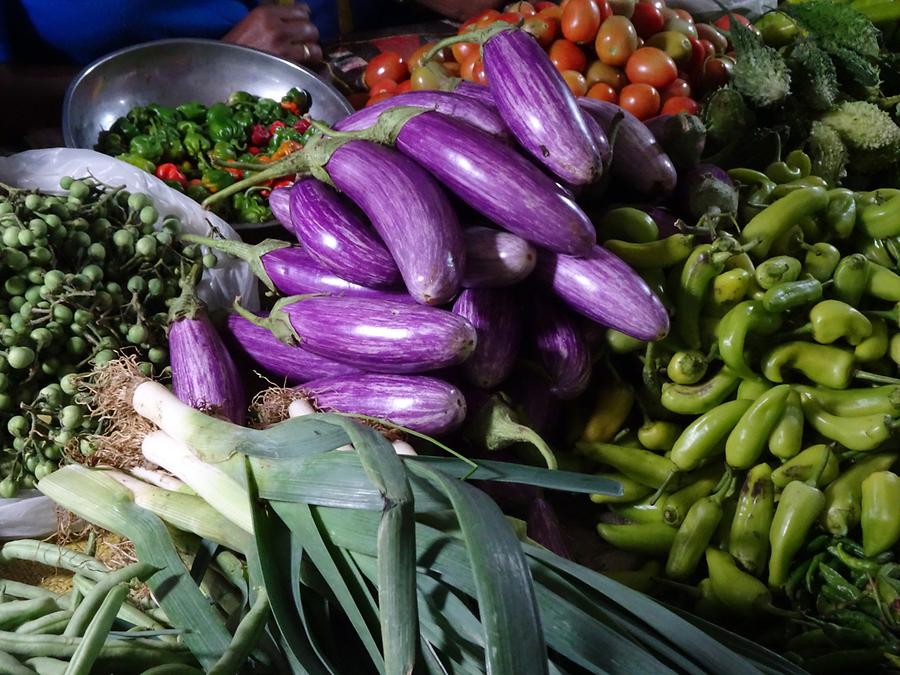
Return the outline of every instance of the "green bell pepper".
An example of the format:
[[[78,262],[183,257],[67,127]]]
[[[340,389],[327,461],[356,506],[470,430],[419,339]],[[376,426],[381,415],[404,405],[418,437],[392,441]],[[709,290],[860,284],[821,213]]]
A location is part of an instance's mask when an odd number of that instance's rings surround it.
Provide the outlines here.
[[[142,134],[131,139],[129,146],[129,150],[130,154],[136,155],[157,164],[164,154],[164,149],[162,141],[159,137],[146,134]]]

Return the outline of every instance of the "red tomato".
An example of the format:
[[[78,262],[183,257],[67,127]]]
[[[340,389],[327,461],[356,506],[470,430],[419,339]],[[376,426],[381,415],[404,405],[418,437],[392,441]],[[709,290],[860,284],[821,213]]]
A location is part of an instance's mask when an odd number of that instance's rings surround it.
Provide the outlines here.
[[[587,86],[585,78],[580,72],[572,70],[562,71],[561,75],[575,96],[584,96],[587,91]]]
[[[369,90],[369,98],[386,92],[391,93],[395,93],[399,84],[392,79],[386,78],[382,78],[376,82]]]
[[[461,64],[463,63],[474,54],[480,53],[480,45],[469,42],[463,42],[459,43],[453,44],[451,48],[454,59]]]
[[[572,42],[566,39],[561,39],[555,41],[551,46],[549,52],[550,59],[559,71],[570,70],[583,71],[587,64],[587,58],[583,51],[576,45]]]
[[[638,47],[638,37],[634,27],[630,20],[620,15],[614,15],[605,21],[601,26],[596,38],[595,47],[599,59],[607,65],[622,66],[626,63],[631,55]]]
[[[636,84],[630,84],[624,87],[619,94],[619,105],[626,110],[642,120],[644,120],[656,115],[659,111],[660,107],[660,96],[656,89],[648,84],[640,83]]]
[[[558,5],[550,3],[546,3],[549,5],[539,10],[536,16],[543,17],[548,17],[555,18],[561,21],[562,15],[562,8]]]
[[[664,0],[639,0],[638,4],[649,4],[655,7],[660,10],[666,9],[666,5]]]
[[[714,25],[722,30],[727,31],[730,29],[730,24],[731,22],[730,15],[726,14],[715,20]],[[734,14],[738,22],[754,30],[755,28],[745,16],[738,14]]]
[[[699,105],[692,98],[681,96],[676,96],[667,99],[663,104],[659,114],[675,114],[683,112],[693,115],[697,114],[699,110]]]
[[[539,12],[543,11],[547,9],[558,8],[558,6],[556,3],[547,1],[542,1],[534,3],[534,8]]]
[[[562,14],[561,27],[563,36],[567,39],[577,43],[587,43],[594,39],[601,24],[602,18],[600,8],[595,0],[570,0]]]
[[[673,82],[677,77],[677,67],[671,57],[663,51],[654,47],[643,47],[634,52],[627,62],[625,71],[627,76],[632,83],[641,83],[648,84],[658,89],[664,88]]]
[[[705,59],[716,55],[716,50],[715,46],[711,41],[704,39],[700,39],[699,42],[702,47],[703,47],[704,51]]]
[[[481,57],[479,53],[475,53],[470,55],[467,59],[460,64],[460,77],[465,80],[470,81],[474,81],[474,74],[475,68],[478,62],[481,61]]]
[[[665,22],[661,10],[649,3],[641,2],[635,5],[631,21],[638,35],[642,38],[646,38],[657,33],[662,30]]]
[[[368,107],[375,104],[394,96],[394,93],[390,92],[384,92],[369,98],[366,103],[364,107]]]
[[[504,12],[511,12],[516,13],[523,17],[528,17],[536,15],[536,7],[530,2],[524,1],[522,2],[515,2],[508,5],[504,8]]]
[[[541,45],[547,50],[557,38],[560,31],[560,20],[552,17],[544,17],[537,15],[525,19],[523,29],[534,36]]]
[[[616,92],[629,83],[623,71],[619,68],[605,64],[598,59],[590,64],[585,74],[586,80],[589,88],[598,83],[604,83],[611,87]]]
[[[487,87],[488,81],[482,58],[478,58],[474,66],[473,71],[474,82]]]
[[[586,96],[592,98],[613,103],[617,103],[618,99],[618,95],[615,89],[609,85],[603,82],[596,83],[587,91]]]
[[[689,83],[684,79],[679,77],[671,83],[660,92],[663,102],[667,101],[669,98],[678,97],[690,97],[692,93]]]
[[[492,9],[488,9],[475,17],[475,24],[479,27],[484,27],[500,19],[501,14],[499,11]]]
[[[733,61],[727,57],[713,57],[708,59],[703,63],[702,74],[702,82],[705,88],[710,89],[715,89],[725,85],[730,81],[733,68]]]
[[[448,75],[452,77],[459,77],[460,67],[460,63],[453,61],[449,61],[442,64],[443,69],[447,71]]]
[[[601,18],[601,23],[614,14],[611,4],[606,0],[597,0],[597,3],[600,10]]]
[[[406,63],[399,53],[387,51],[377,55],[370,60],[365,71],[364,78],[367,85],[371,88],[378,80],[388,78],[395,82],[407,79],[409,72]]]
[[[688,38],[691,45],[692,54],[686,68],[691,73],[697,73],[702,67],[702,65],[706,58],[706,54],[704,46],[703,46],[698,39]]]
[[[494,21],[501,21],[509,23],[514,25],[518,23],[522,18],[522,16],[516,13],[512,12],[506,12],[501,14],[494,19]]]
[[[681,9],[673,9],[674,13],[681,18],[687,22],[694,23],[693,16],[687,10]]]
[[[397,94],[404,93],[410,91],[412,87],[412,83],[411,80],[405,80],[397,85],[397,87],[394,93]]]

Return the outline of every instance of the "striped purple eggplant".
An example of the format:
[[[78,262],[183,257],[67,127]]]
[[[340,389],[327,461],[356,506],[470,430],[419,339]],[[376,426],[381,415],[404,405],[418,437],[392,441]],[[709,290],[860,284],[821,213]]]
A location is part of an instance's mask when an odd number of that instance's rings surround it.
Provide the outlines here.
[[[493,136],[503,139],[509,139],[509,131],[496,110],[481,103],[473,98],[443,91],[419,90],[396,95],[386,100],[364,108],[343,119],[335,125],[335,129],[342,131],[351,131],[369,128],[376,122],[380,114],[393,108],[407,106],[432,110],[469,124]]]
[[[185,284],[182,294],[171,307],[168,334],[168,348],[170,361],[173,393],[184,403],[208,414],[242,425],[245,420],[248,402],[240,374],[227,348],[206,314],[205,308],[195,295],[193,282],[189,278]]]
[[[596,131],[589,127],[570,89],[539,43],[524,30],[510,29],[498,33],[487,39],[482,48],[484,66],[490,92],[499,113],[517,141],[541,164],[567,184],[576,186],[592,184],[601,176],[603,171],[603,157],[596,141]]]
[[[529,504],[527,518],[527,536],[554,553],[566,559],[571,559],[571,554],[565,540],[559,518],[554,508],[545,498],[539,496]]]
[[[477,333],[469,321],[446,310],[380,300],[323,296],[308,296],[281,304],[264,323],[275,330],[287,320],[294,335],[304,348],[321,356],[348,364],[370,372],[391,373],[417,373],[457,365],[470,357],[476,346]]]
[[[496,110],[496,105],[488,87],[477,83],[464,80],[459,81],[452,90],[454,94],[474,99],[491,108]]]
[[[661,339],[667,335],[669,328],[669,318],[664,306],[643,279],[623,261],[602,247],[597,246],[584,258],[560,255],[547,251],[539,251],[535,276],[556,295],[577,312],[600,324],[613,328],[641,340],[648,341]]]
[[[290,194],[291,229],[305,249],[315,261],[347,281],[369,287],[392,287],[401,282],[400,272],[395,261],[377,234],[372,229],[355,206],[329,186],[313,178],[304,178],[295,183]]]
[[[585,391],[589,384],[592,371],[592,364],[590,350],[574,319],[565,308],[560,307],[552,298],[539,298],[530,312],[532,320],[533,342],[537,356],[550,382],[549,392],[558,398],[566,400],[575,398]]]
[[[288,384],[298,384],[318,378],[342,375],[356,374],[362,372],[352,366],[327,359],[311,352],[300,346],[289,346],[277,339],[272,332],[239,315],[232,314],[227,317],[227,322],[224,330],[226,338],[233,347],[234,353],[242,356],[250,363],[270,375],[285,379]]]
[[[396,139],[396,148],[426,168],[444,185],[472,208],[504,228],[528,240],[558,252],[576,255],[586,254],[597,240],[594,225],[577,204],[548,176],[512,148],[487,134],[464,123],[436,112],[425,112],[407,119]]]
[[[273,189],[269,196],[269,205],[276,220],[288,231],[292,231],[293,227],[290,206],[290,197],[291,189],[286,187]]]
[[[466,265],[463,286],[467,288],[496,288],[510,286],[520,282],[529,276],[533,270],[537,260],[537,251],[531,244],[517,235],[487,227],[475,226],[464,229],[464,235],[466,246]]]
[[[578,101],[578,105],[595,119],[608,136],[615,120],[619,119],[615,137],[610,171],[612,176],[623,186],[649,198],[662,199],[674,190],[677,179],[676,169],[650,130],[635,116],[616,105],[608,102],[582,96]]]
[[[456,314],[465,318],[474,326],[477,336],[476,347],[470,358],[462,365],[464,373],[469,381],[481,388],[488,389],[495,387],[505,380],[512,370],[520,346],[521,330],[521,319],[518,300],[513,290],[506,288],[463,289],[455,302],[452,311]]]
[[[336,149],[325,167],[337,187],[363,210],[395,259],[410,295],[420,303],[432,305],[446,304],[455,296],[461,284],[464,267],[465,248],[461,228],[449,200],[438,183],[422,168],[412,160],[393,150],[368,141],[351,141]]]
[[[298,388],[322,410],[361,414],[385,420],[421,433],[432,435],[441,435],[457,429],[466,417],[466,401],[459,389],[448,383],[434,377],[411,375],[363,374],[325,378],[306,383]]]
[[[550,442],[557,440],[564,425],[560,424],[562,404],[560,400],[551,394],[545,380],[541,379],[531,372],[521,369],[515,372],[502,389],[510,396],[519,415],[521,422],[533,429]]]

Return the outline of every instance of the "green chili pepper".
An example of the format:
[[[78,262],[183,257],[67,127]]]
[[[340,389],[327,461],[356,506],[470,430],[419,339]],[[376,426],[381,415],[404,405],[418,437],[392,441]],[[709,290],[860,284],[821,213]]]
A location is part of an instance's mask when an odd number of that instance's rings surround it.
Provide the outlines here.
[[[893,267],[894,262],[884,242],[881,240],[859,237],[854,243],[854,248],[864,255],[870,262],[887,267]]]
[[[731,524],[728,547],[729,552],[742,568],[756,576],[760,576],[765,568],[769,550],[769,533],[775,509],[775,489],[771,478],[772,470],[768,464],[763,463],[752,468],[748,472],[740,493],[735,514]]]
[[[891,416],[883,414],[872,414],[849,417],[838,416],[830,413],[812,397],[800,394],[805,418],[814,429],[825,437],[851,450],[862,452],[877,449],[891,437],[896,426]]]
[[[666,286],[666,276],[662,269],[647,268],[636,270],[641,277],[662,302],[668,312],[674,312],[674,306],[668,296]]]
[[[770,436],[775,427],[782,418],[788,396],[791,391],[790,385],[781,385],[768,390],[748,407],[729,435],[725,446],[726,460],[729,466],[736,469],[747,469],[755,464],[763,452]]]
[[[828,485],[839,476],[839,462],[830,445],[822,444],[816,444],[805,449],[773,470],[771,477],[773,484],[780,489],[784,489],[792,480],[807,481],[821,469],[817,485]]]
[[[787,183],[802,178],[802,173],[799,167],[790,166],[786,161],[777,161],[769,164],[765,170],[765,175],[771,180],[778,184]]]
[[[769,311],[774,312],[782,312],[820,300],[823,292],[822,285],[817,279],[811,278],[797,281],[783,283],[768,289],[762,299],[763,306]]]
[[[154,163],[143,157],[128,153],[116,155],[116,159],[129,163],[149,173],[155,173],[156,167]]]
[[[676,297],[676,318],[679,335],[689,348],[696,349],[701,346],[700,329],[700,313],[712,280],[724,270],[725,263],[733,254],[732,244],[728,240],[720,239],[712,244],[702,244],[694,248],[683,267]]]
[[[802,397],[811,399],[817,404],[833,415],[844,417],[860,417],[864,415],[900,415],[900,386],[893,384],[877,387],[867,387],[856,389],[849,389],[837,390],[814,387],[796,386],[795,389]]]
[[[799,257],[803,252],[803,247],[805,244],[805,237],[803,229],[799,224],[794,224],[774,240],[767,255],[772,256],[784,256]]]
[[[589,496],[592,502],[598,504],[628,504],[636,501],[652,493],[653,489],[635,481],[621,473],[598,473],[597,476],[618,482],[621,486],[623,491],[623,495],[613,495],[593,493]]]
[[[860,597],[860,591],[851,584],[839,573],[824,562],[819,564],[819,572],[827,586],[830,586],[833,590],[837,592],[839,598],[844,602],[852,602],[856,600]]]
[[[753,576],[739,569],[731,555],[727,552],[714,548],[707,548],[706,553],[706,560],[713,591],[717,599],[733,612],[742,615],[748,615],[771,604],[771,594],[764,584]]]
[[[835,270],[833,287],[836,298],[852,306],[859,305],[860,301],[868,286],[869,268],[869,262],[864,255],[857,253],[846,256],[842,259]]]
[[[900,235],[900,195],[892,197],[881,203],[868,205],[859,210],[858,225],[865,234],[876,239],[883,239]]]
[[[773,588],[782,587],[788,579],[790,566],[793,559],[803,546],[809,532],[825,507],[825,496],[817,487],[823,473],[833,457],[829,447],[828,451],[808,483],[798,480],[791,481],[783,490],[774,515],[769,535],[770,547],[768,585]],[[777,485],[773,471],[773,482]]]
[[[227,105],[231,107],[256,103],[258,99],[257,97],[245,91],[239,90],[229,95],[227,101]]]
[[[868,261],[868,272],[865,289],[867,293],[877,298],[891,302],[896,302],[900,301],[900,276],[886,267],[882,265]]]
[[[687,578],[694,572],[721,520],[723,513],[722,502],[733,487],[734,478],[727,471],[714,494],[699,499],[691,506],[678,529],[670,549],[665,570],[668,577],[678,580]]]
[[[210,157],[215,160],[222,161],[234,161],[237,157],[236,149],[228,141],[217,141],[210,152]]]
[[[754,401],[771,389],[775,385],[763,379],[754,377],[752,378],[743,379],[738,387],[736,398],[746,400]]]
[[[675,423],[666,421],[651,421],[647,420],[638,430],[638,438],[643,447],[653,451],[669,451],[673,446],[678,437],[683,431],[683,427]]]
[[[720,621],[729,614],[729,608],[724,605],[716,596],[713,589],[711,580],[706,578],[697,583],[697,589],[699,596],[696,601],[693,608],[693,612],[697,615],[712,621]]]
[[[828,195],[829,202],[824,215],[824,220],[830,231],[839,239],[846,239],[853,233],[857,218],[857,204],[852,191],[842,188],[829,190]]]
[[[760,287],[767,290],[783,283],[795,281],[800,275],[802,268],[801,262],[795,258],[788,256],[778,256],[769,259],[760,264],[756,269],[756,280]]]
[[[245,110],[239,110],[234,113],[233,118],[236,124],[240,126],[245,134],[255,122],[252,112]]]
[[[721,404],[699,417],[686,428],[671,450],[669,459],[679,471],[689,471],[694,469],[703,461],[722,449],[723,442],[742,416],[751,405],[750,401],[736,400]]]
[[[312,100],[310,94],[305,90],[299,89],[296,87],[292,87],[282,99],[282,101],[296,104],[301,114],[307,112],[311,106]]]
[[[815,188],[828,189],[828,182],[817,176],[807,176],[777,185],[773,191],[771,197],[777,200],[793,192],[810,188]]]
[[[648,243],[657,241],[659,237],[659,232],[657,224],[650,215],[643,211],[632,207],[611,208],[603,214],[595,224],[599,241],[603,243],[613,240],[623,243]]]
[[[126,117],[119,117],[109,130],[120,135],[125,139],[128,140],[141,133],[137,125]]]
[[[802,448],[803,433],[805,422],[799,393],[792,388],[785,402],[784,410],[781,418],[775,426],[769,438],[768,445],[770,453],[783,460],[790,459],[798,454]]]
[[[704,354],[695,350],[676,352],[670,359],[667,366],[667,377],[677,384],[688,385],[694,385],[701,380],[707,371],[708,362]]]
[[[127,147],[124,139],[122,135],[111,131],[101,131],[94,149],[105,154],[113,156],[125,153]]]
[[[774,202],[750,221],[741,232],[742,242],[752,244],[751,253],[760,258],[766,257],[773,243],[803,217],[814,215],[825,208],[828,202],[827,192],[824,188],[812,187],[792,192]]]
[[[714,463],[697,470],[692,477],[692,482],[684,487],[668,495],[663,511],[663,516],[666,523],[672,526],[677,527],[681,525],[690,508],[700,499],[709,495],[718,487],[725,473],[725,467],[720,463]]]
[[[891,338],[889,345],[889,356],[896,366],[900,366],[900,333],[895,333]]]
[[[635,481],[653,488],[658,488],[663,485],[677,467],[668,459],[650,451],[637,448],[628,448],[617,445],[593,442],[579,442],[575,444],[576,451],[588,458],[599,463],[608,465]]]
[[[663,523],[638,523],[622,525],[599,523],[597,527],[597,531],[603,539],[616,548],[626,551],[651,556],[660,556],[667,555],[674,541],[677,530]]]
[[[859,342],[856,346],[854,351],[854,355],[857,361],[863,363],[867,363],[879,360],[887,354],[889,343],[888,331],[887,326],[884,320],[879,318],[875,318],[871,321],[872,331],[871,335]]]
[[[184,137],[183,143],[186,150],[192,157],[200,157],[205,152],[210,149],[211,145],[209,139],[197,132],[189,131]]]
[[[617,239],[609,239],[602,246],[636,269],[658,268],[666,268],[680,263],[686,260],[693,250],[694,244],[694,235],[677,233],[660,240],[644,243],[634,243]]]
[[[614,505],[610,506],[611,511],[618,517],[633,523],[660,523],[664,522],[664,511],[667,501],[666,495],[662,495],[661,498],[655,500],[649,495],[639,501],[628,504]]]
[[[179,114],[174,108],[157,104],[151,104],[147,106],[147,110],[164,126],[174,126],[179,120]]]
[[[782,319],[779,315],[767,311],[761,303],[753,301],[745,301],[738,304],[721,319],[718,329],[718,348],[720,357],[734,375],[747,378],[756,378],[746,361],[745,346],[748,334],[754,332],[769,336],[780,328]]]
[[[280,115],[282,110],[278,102],[268,98],[259,98],[254,106],[253,112],[256,118],[258,118],[263,125],[268,125],[275,121]]]
[[[236,178],[226,171],[217,169],[209,169],[203,173],[201,180],[203,186],[212,193],[214,193],[234,183]]]
[[[269,208],[259,196],[255,194],[243,194],[239,193],[234,196],[233,201],[239,222],[248,223],[260,223],[270,219],[272,214]]]
[[[763,375],[771,381],[779,383],[784,382],[784,370],[788,368],[798,371],[815,383],[837,389],[847,389],[855,374],[855,359],[852,353],[835,347],[813,343],[795,341],[782,344],[771,350],[763,357],[761,364]]]
[[[286,126],[281,126],[276,128],[271,137],[268,146],[268,150],[270,154],[276,151],[285,141],[290,140],[298,142],[303,142],[303,134],[292,127]]]
[[[613,353],[620,354],[626,354],[637,350],[646,348],[647,343],[620,332],[613,329],[606,330],[605,340],[607,344]]]
[[[670,383],[663,383],[661,394],[661,403],[668,410],[677,414],[691,415],[704,413],[713,409],[734,392],[740,382],[740,378],[726,366],[702,384],[692,385],[685,385]]]
[[[643,593],[650,593],[654,586],[656,580],[660,575],[662,570],[661,565],[658,560],[650,560],[639,569],[635,570],[612,571],[604,572],[604,575],[628,587]]]
[[[886,249],[888,252],[893,262],[892,267],[897,267],[900,263],[900,236],[896,237],[892,237],[882,240]]]
[[[789,153],[785,159],[785,161],[789,167],[800,171],[800,178],[805,178],[810,176],[812,171],[812,162],[810,156],[801,150],[794,150]]]
[[[207,110],[206,119],[209,136],[213,142],[217,142],[221,141],[228,142],[240,141],[244,135],[244,128],[234,119],[233,112],[225,104],[217,103],[212,106]]]
[[[830,280],[841,258],[839,250],[832,245],[826,242],[820,242],[810,246],[804,245],[807,251],[803,266],[802,273],[807,274],[822,283]]]
[[[190,184],[186,190],[186,194],[194,200],[194,201],[201,202],[212,194],[208,189],[201,184]]]
[[[824,523],[827,530],[837,536],[844,536],[859,523],[861,504],[861,484],[872,473],[889,470],[898,457],[896,452],[877,454],[861,458],[829,485],[825,492],[826,504]]]
[[[714,307],[722,309],[726,311],[745,298],[750,289],[754,278],[750,271],[738,268],[729,270],[715,277],[713,281],[713,290],[711,302]]]
[[[863,549],[867,557],[872,557],[892,548],[900,539],[900,477],[889,471],[877,471],[872,473],[861,482],[861,514],[860,521],[862,532]]]
[[[152,113],[145,107],[137,106],[139,107],[132,108],[126,115],[126,119],[139,127],[149,124],[152,121],[153,117]]]
[[[180,105],[176,107],[176,111],[186,120],[193,122],[198,122],[204,119],[207,111],[207,107],[197,101],[192,101]]]
[[[148,135],[138,135],[131,139],[129,146],[129,150],[130,154],[139,156],[154,163],[159,162],[163,155],[163,145],[159,138]]]
[[[810,311],[810,328],[813,339],[820,344],[831,344],[839,339],[843,339],[852,346],[858,345],[872,334],[873,328],[871,321],[855,308],[844,302],[837,300],[830,299],[817,303]]]
[[[773,182],[768,176],[761,172],[753,169],[741,168],[734,168],[727,171],[730,178],[743,186],[753,186]]]

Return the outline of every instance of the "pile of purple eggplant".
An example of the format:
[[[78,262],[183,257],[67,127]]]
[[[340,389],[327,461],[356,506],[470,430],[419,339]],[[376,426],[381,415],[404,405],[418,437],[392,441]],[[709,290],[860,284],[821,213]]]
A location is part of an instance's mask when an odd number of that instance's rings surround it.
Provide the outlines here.
[[[645,281],[623,261],[598,244],[597,231],[578,201],[603,191],[611,179],[654,203],[670,197],[677,184],[676,168],[648,127],[613,104],[574,97],[540,45],[526,32],[512,27],[492,33],[482,46],[489,87],[462,82],[452,91],[420,91],[403,94],[349,116],[318,138],[332,148],[316,170],[302,164],[304,151],[221,192],[223,196],[274,175],[299,174],[292,188],[275,189],[269,201],[275,215],[297,241],[267,240],[258,246],[208,240],[201,242],[246,259],[269,290],[283,296],[266,317],[237,312],[228,318],[226,341],[255,368],[299,387],[321,408],[380,417],[423,433],[439,435],[456,429],[466,418],[466,398],[511,386],[513,371],[525,372],[556,399],[576,398],[590,384],[592,343],[606,326],[646,342],[664,337],[670,326],[666,309]],[[397,112],[403,121],[384,133],[380,122]]]

